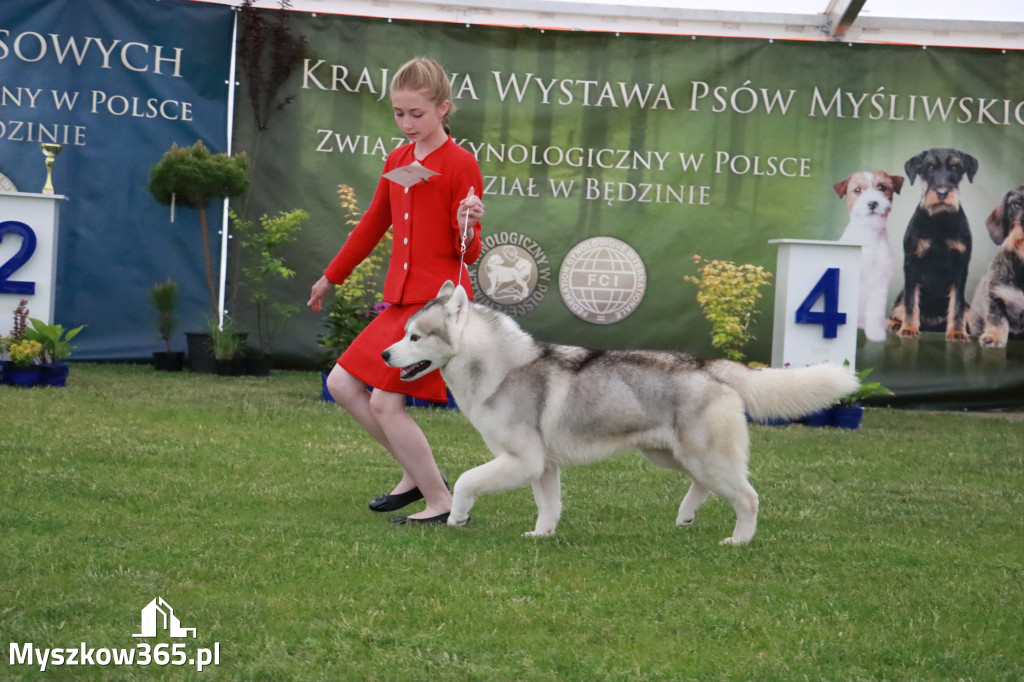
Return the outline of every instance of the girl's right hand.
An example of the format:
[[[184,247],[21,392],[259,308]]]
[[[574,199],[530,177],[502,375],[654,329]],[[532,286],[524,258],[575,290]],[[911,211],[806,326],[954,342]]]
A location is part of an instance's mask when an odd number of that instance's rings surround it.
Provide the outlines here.
[[[311,295],[306,305],[312,308],[313,312],[320,312],[322,307],[322,302],[325,297],[330,291],[334,284],[323,275],[311,288]]]
[[[480,198],[472,194],[461,200],[457,215],[457,220],[459,225],[464,231],[475,226],[483,217],[485,213],[485,206]]]

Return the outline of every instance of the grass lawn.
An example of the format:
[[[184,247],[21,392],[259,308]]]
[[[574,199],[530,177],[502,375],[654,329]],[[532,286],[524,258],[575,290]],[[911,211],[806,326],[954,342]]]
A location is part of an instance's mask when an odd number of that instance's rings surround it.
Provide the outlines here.
[[[563,473],[564,514],[555,538],[527,539],[520,534],[533,528],[535,508],[529,488],[478,499],[468,528],[395,527],[365,504],[397,481],[394,463],[338,407],[318,401],[320,378],[312,373],[281,372],[264,379],[157,373],[147,366],[75,364],[67,389],[0,389],[0,679],[451,680],[1018,680],[1024,678],[1024,422],[997,418],[873,409],[857,431],[752,426],[751,479],[762,500],[758,534],[746,547],[719,547],[734,523],[733,511],[713,497],[688,530],[673,526],[688,481],[633,454]],[[220,663],[198,674],[190,665],[41,666],[10,661],[29,642],[36,648],[120,649],[185,643],[180,661],[217,646]],[[415,413],[450,478],[488,459],[479,436],[457,411],[420,409]],[[140,609],[161,596],[196,639],[140,638]]]

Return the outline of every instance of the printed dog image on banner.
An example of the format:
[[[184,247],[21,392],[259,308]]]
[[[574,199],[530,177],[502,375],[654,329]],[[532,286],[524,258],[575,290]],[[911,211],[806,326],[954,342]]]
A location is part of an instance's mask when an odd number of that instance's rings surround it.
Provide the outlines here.
[[[477,495],[508,490],[531,484],[539,511],[531,536],[553,535],[561,514],[560,468],[590,463],[636,447],[653,463],[689,475],[693,481],[679,508],[676,525],[690,526],[698,509],[712,492],[728,501],[738,517],[732,534],[722,544],[743,544],[752,540],[756,527],[759,497],[747,480],[748,449],[747,414],[756,419],[774,418],[795,419],[828,406],[860,385],[851,370],[826,363],[799,368],[758,370],[729,360],[708,360],[682,351],[600,350],[538,342],[507,315],[470,301],[464,289],[447,281],[434,299],[408,319],[404,337],[381,354],[389,366],[402,368],[402,378],[409,381],[439,369],[461,410],[480,433],[495,459],[463,473],[455,483],[448,525],[465,525]]]
[[[858,340],[855,363],[896,393],[892,403],[993,390],[1014,396],[1024,384],[1024,364],[1010,335],[1007,370],[996,372],[965,352],[978,344],[945,345],[950,303],[954,306],[951,336],[964,341],[967,304],[998,248],[981,234],[985,216],[1020,179],[1019,163],[1006,150],[1024,147],[1024,124],[1015,123],[1024,53],[819,42],[549,31],[490,26],[452,33],[424,23],[296,12],[290,26],[309,41],[311,56],[283,88],[296,102],[276,112],[270,129],[260,132],[247,105],[235,107],[235,139],[256,160],[252,140],[260,139],[249,209],[257,215],[296,203],[311,213],[305,244],[337,243],[334,185],[343,177],[366,203],[379,180],[379,162],[395,144],[388,119],[388,72],[412,51],[438,55],[452,79],[452,140],[476,156],[485,180],[480,192],[489,212],[480,236],[495,243],[470,270],[475,299],[511,316],[528,332],[555,344],[616,348],[661,348],[713,357],[713,331],[682,277],[694,253],[733,263],[776,268],[779,239],[856,242],[862,249],[858,302],[835,309]],[[921,157],[923,150],[958,150],[964,177],[955,193],[935,186],[921,207],[916,189],[942,181]],[[746,353],[751,360],[771,362],[775,291],[764,292]],[[288,326],[289,351],[297,355],[321,333],[322,319],[298,314]],[[614,300],[589,301],[580,295],[592,291],[619,293],[636,304],[625,311],[611,310]],[[955,240],[926,234],[960,213],[964,232]],[[606,247],[581,255],[573,249],[593,239],[630,246],[631,252]],[[807,289],[807,305],[820,312],[828,303]],[[914,247],[907,254],[901,243],[909,224]],[[914,292],[908,319],[901,291]],[[276,169],[287,165],[304,171],[283,177]],[[950,353],[960,372],[946,372]],[[801,330],[823,336],[811,324]]]
[[[900,193],[905,177],[889,174],[884,171],[860,171],[834,184],[834,189],[837,195],[845,200],[849,211],[850,221],[839,239],[841,243],[857,244],[861,246],[860,293],[858,316],[858,328],[863,329],[869,341],[885,341],[888,318],[887,314],[888,292],[893,273],[894,261],[887,225],[895,194]]]
[[[1002,202],[995,208],[986,221],[989,235],[1000,248],[975,291],[970,310],[969,325],[971,334],[977,335],[980,345],[987,348],[1005,348],[1011,334],[1024,334],[1024,227],[1024,184],[1006,193]]]
[[[972,248],[972,240],[967,217],[960,200],[960,185],[964,176],[972,183],[979,167],[977,159],[962,151],[950,148],[931,148],[906,161],[905,171],[911,185],[919,177],[923,183],[921,200],[909,223],[904,238],[904,288],[895,301],[889,327],[903,338],[916,338],[922,330],[945,331],[947,340],[957,342],[968,342],[966,327],[967,307],[965,289]]]

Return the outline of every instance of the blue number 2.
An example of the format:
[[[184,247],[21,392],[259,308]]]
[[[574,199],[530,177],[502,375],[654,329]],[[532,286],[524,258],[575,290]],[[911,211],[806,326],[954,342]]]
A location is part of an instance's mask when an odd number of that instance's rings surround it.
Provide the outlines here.
[[[832,339],[838,336],[838,326],[846,324],[846,314],[838,311],[839,280],[840,270],[836,268],[828,268],[796,311],[795,321],[799,324],[820,324],[822,328],[823,338]],[[822,296],[824,300],[823,310],[818,313],[810,310]]]
[[[30,260],[36,249],[37,239],[33,230],[26,224],[16,221],[0,222],[0,243],[9,234],[14,234],[21,237],[21,247],[13,256],[0,266],[0,294],[35,295],[35,282],[13,281],[9,277]]]

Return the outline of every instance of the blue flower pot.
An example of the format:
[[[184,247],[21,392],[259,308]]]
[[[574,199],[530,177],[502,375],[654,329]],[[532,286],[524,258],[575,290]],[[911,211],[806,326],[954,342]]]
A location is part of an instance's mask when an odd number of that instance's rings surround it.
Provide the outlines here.
[[[410,407],[429,407],[451,409],[459,409],[454,399],[449,389],[447,392],[447,402],[434,402],[421,399],[410,396],[406,396],[406,405]]]
[[[447,393],[447,402],[433,402],[420,399],[409,396],[405,396],[405,403],[407,407],[437,407],[449,409],[459,409],[454,398],[449,390]],[[329,391],[326,384],[329,373],[322,371],[322,392],[321,397],[323,401],[333,403],[335,401]],[[366,390],[373,390],[368,385]]]
[[[859,428],[863,415],[863,407],[859,402],[851,406],[842,406],[838,405],[807,415],[801,420],[805,425],[815,427],[834,427],[852,429]]]
[[[18,367],[12,364],[5,368],[5,382],[13,386],[24,387],[26,388],[35,386],[39,383],[40,373],[39,366],[31,366],[26,368]]]
[[[69,373],[69,366],[63,363],[56,362],[44,364],[39,366],[39,384],[54,387],[65,387]]]
[[[803,424],[813,427],[826,427],[832,425],[832,413],[831,409],[825,409],[807,415],[801,420]]]
[[[858,403],[850,406],[837,406],[832,409],[833,425],[840,428],[857,429],[861,425],[864,407]]]
[[[321,397],[323,401],[332,403],[335,402],[327,387],[326,383],[328,376],[328,372],[322,372],[322,392]]]

